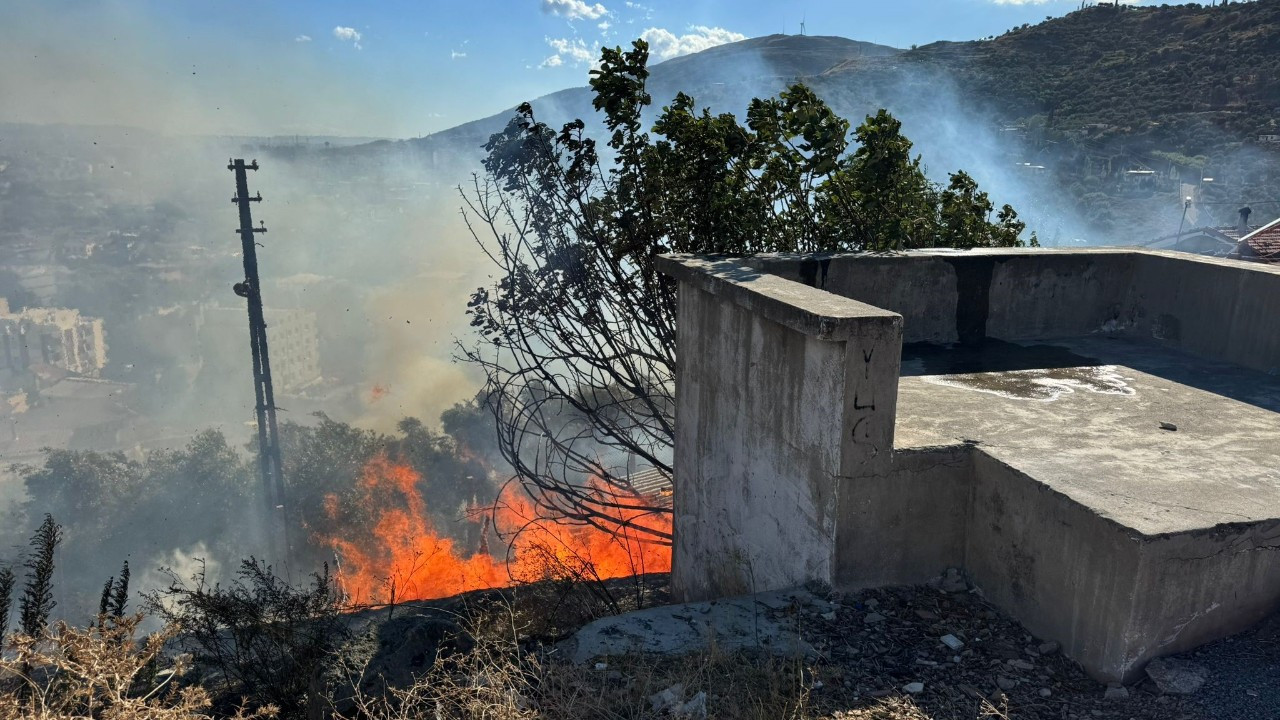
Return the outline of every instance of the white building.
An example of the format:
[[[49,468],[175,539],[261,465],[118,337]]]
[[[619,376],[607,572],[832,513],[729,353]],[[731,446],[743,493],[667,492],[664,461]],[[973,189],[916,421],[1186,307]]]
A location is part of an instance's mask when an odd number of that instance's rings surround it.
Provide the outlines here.
[[[85,376],[96,377],[107,363],[107,347],[102,319],[81,316],[79,310],[56,308],[29,308],[16,313],[10,311],[7,301],[0,297],[0,370],[23,373],[34,364],[47,365]]]

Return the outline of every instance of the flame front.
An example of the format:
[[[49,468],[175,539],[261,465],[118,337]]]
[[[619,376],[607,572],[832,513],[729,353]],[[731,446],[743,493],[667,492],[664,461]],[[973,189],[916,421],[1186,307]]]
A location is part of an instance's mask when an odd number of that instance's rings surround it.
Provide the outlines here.
[[[504,491],[493,506],[472,507],[468,514],[474,521],[485,523],[479,551],[471,554],[432,527],[419,486],[420,477],[414,469],[380,454],[364,466],[360,478],[354,515],[371,518],[369,532],[360,540],[353,536],[321,535],[317,540],[333,549],[341,561],[339,580],[351,604],[373,604],[446,597],[463,592],[569,575],[585,578],[604,579],[670,570],[670,547],[642,540],[644,536],[624,526],[627,521],[640,520],[647,526],[670,532],[669,515],[640,510],[621,511],[617,530],[603,530],[591,526],[563,524],[539,516],[533,503],[516,489]],[[340,499],[331,495],[325,498],[324,509],[332,521],[342,513]],[[487,533],[491,526],[496,531],[492,540]]]

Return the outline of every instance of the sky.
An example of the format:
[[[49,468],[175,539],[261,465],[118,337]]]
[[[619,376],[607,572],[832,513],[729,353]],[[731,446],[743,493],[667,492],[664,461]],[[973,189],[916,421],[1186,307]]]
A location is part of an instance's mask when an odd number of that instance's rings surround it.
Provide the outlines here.
[[[0,0],[0,121],[128,125],[174,134],[298,134],[404,138],[426,134],[489,115],[562,88],[584,85],[601,46],[625,45],[638,36],[649,40],[653,59],[663,59],[732,41],[781,32],[798,33],[803,20],[809,35],[835,35],[904,48],[935,41],[976,39],[1074,10],[1080,0],[643,0],[364,0]]]

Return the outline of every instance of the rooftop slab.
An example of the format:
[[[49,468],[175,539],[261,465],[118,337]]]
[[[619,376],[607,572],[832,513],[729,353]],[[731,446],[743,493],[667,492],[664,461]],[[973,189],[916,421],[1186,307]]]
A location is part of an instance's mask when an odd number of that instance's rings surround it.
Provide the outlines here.
[[[895,439],[899,449],[966,443],[1138,534],[1152,536],[1204,529],[1223,524],[1280,519],[1280,377],[1128,340],[1088,338],[1033,344],[991,342],[981,352],[907,346],[904,350]],[[1161,429],[1164,422],[1177,430]]]

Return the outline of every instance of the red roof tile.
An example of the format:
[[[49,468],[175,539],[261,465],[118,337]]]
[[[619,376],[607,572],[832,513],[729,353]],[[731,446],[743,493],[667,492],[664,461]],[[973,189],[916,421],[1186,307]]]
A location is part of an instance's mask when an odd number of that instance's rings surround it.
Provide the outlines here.
[[[1242,258],[1265,262],[1280,263],[1280,218],[1243,237],[1241,243],[1240,254]]]

